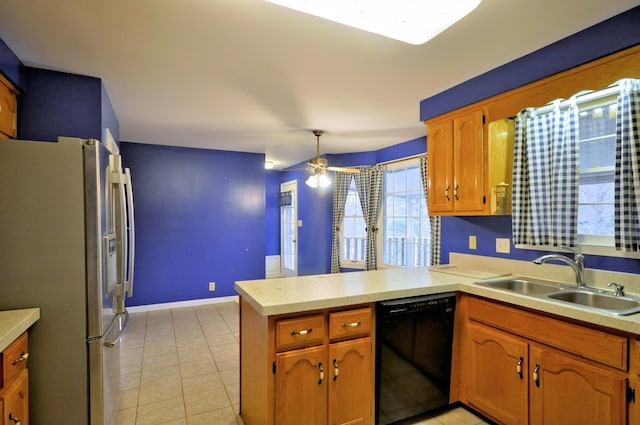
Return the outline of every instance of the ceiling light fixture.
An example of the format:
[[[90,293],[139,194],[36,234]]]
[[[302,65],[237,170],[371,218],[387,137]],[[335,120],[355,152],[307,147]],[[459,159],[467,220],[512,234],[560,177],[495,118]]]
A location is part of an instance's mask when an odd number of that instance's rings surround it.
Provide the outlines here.
[[[317,188],[319,187],[323,188],[328,187],[332,183],[326,173],[326,170],[322,169],[318,169],[304,182],[309,186],[313,188]]]
[[[313,15],[349,26],[415,45],[420,45],[434,37],[474,10],[482,0],[265,0],[272,3]]]
[[[264,166],[265,169],[268,170],[273,169],[274,167],[274,163],[271,161],[265,161]]]

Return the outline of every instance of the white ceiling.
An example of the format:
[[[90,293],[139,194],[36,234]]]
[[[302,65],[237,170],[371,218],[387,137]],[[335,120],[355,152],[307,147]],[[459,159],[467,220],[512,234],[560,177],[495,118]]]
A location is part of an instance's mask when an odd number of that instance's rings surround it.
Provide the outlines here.
[[[375,150],[425,135],[425,127],[419,120],[419,101],[638,5],[636,0],[484,0],[473,13],[422,46],[413,46],[295,12],[261,0],[1,0],[0,5],[0,37],[26,65],[98,77],[102,78],[120,123],[120,140],[136,142],[263,153],[280,169],[315,156],[315,138],[310,130],[317,128],[327,131],[321,139],[321,152],[333,154]]]

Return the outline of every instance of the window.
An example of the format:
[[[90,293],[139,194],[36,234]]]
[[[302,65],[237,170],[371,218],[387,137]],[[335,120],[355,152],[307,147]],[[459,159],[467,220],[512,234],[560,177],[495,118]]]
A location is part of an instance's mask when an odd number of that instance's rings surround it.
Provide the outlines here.
[[[430,224],[420,173],[419,159],[411,159],[387,165],[383,181],[382,207],[378,224],[378,267],[420,267],[430,265]],[[366,251],[366,227],[354,178],[351,182],[346,200],[344,221],[342,226],[341,261],[343,267],[364,267]]]
[[[430,265],[430,225],[420,172],[419,162],[416,158],[388,165],[384,173],[382,202],[383,202],[379,226],[381,233],[378,239],[379,266],[413,267],[421,267]]]
[[[352,179],[350,185],[347,196],[345,206],[345,214],[343,219],[341,249],[342,247],[341,258],[341,262],[344,267],[364,267],[366,251],[366,239],[365,222],[361,206],[354,179]]]
[[[614,175],[616,152],[616,102],[617,94],[590,104],[579,105],[580,176],[578,219],[578,244],[586,244],[613,245],[614,227]]]

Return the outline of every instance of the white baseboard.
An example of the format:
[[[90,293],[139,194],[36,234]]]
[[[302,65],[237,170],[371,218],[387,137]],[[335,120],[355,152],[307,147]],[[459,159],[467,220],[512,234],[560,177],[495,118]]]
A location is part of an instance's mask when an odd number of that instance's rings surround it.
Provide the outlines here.
[[[130,313],[136,313],[153,311],[189,307],[212,304],[234,302],[238,303],[238,295],[234,296],[221,297],[175,302],[127,307],[127,311]]]

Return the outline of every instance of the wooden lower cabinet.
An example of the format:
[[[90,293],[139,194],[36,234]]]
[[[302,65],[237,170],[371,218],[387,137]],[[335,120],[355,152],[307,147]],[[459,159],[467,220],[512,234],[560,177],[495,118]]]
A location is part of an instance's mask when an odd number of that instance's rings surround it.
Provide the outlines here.
[[[371,365],[373,360],[371,338],[368,337],[330,344],[329,351],[330,369],[331,373],[328,382],[329,424],[336,425],[364,425],[373,423],[374,375]]]
[[[0,410],[2,410],[2,419],[0,419],[0,425],[28,425],[29,421],[28,416],[28,370],[25,369],[7,388],[2,394],[0,398]]]
[[[374,417],[375,366],[374,361],[375,320],[373,304],[263,317],[251,305],[240,298],[240,328],[241,332],[240,361],[240,413],[246,425],[373,425]]]
[[[583,327],[581,338],[588,350],[584,352],[569,352],[541,343],[536,339],[571,339],[578,330],[575,324],[497,304],[493,312],[489,301],[470,298],[468,303],[470,314],[464,320],[464,327],[460,370],[461,400],[500,424],[522,424],[541,425],[545,424],[622,425],[627,423],[627,407],[631,416],[637,407],[627,403],[627,346],[621,343],[626,339],[612,335],[607,338],[602,331]],[[614,352],[617,348],[621,359],[618,367],[585,359],[598,356],[600,352]],[[567,330],[572,331],[572,335],[564,334]],[[630,419],[629,424],[638,423]],[[612,347],[605,347],[609,341]]]
[[[503,424],[526,424],[528,420],[528,375],[527,370],[528,344],[510,335],[492,328],[471,323],[467,327],[471,356],[470,375],[468,381],[469,404]]]
[[[577,360],[574,356],[544,347],[534,345],[530,346],[530,368],[532,375],[530,387],[530,424],[534,425],[550,423],[596,425],[602,424],[621,425],[626,423],[626,378],[623,374]]]
[[[325,424],[327,416],[327,392],[326,381],[328,369],[327,362],[327,351],[325,346],[319,346],[276,354],[275,393],[275,424],[280,425],[315,424]]]

